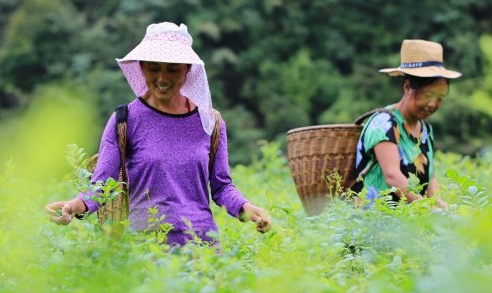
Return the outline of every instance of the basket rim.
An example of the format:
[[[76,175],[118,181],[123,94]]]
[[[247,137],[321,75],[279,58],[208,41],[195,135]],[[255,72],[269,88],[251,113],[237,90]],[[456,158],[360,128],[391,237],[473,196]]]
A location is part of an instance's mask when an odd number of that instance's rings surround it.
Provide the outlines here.
[[[287,136],[288,135],[299,132],[315,130],[323,129],[342,128],[356,128],[358,129],[363,127],[362,125],[354,124],[328,124],[326,125],[318,125],[301,127],[292,129],[288,131],[287,132]]]

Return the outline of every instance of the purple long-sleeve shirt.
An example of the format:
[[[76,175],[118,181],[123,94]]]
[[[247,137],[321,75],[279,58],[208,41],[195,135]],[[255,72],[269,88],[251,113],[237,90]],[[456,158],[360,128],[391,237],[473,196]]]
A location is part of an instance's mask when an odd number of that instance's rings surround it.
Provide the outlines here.
[[[127,145],[126,166],[129,180],[129,211],[130,227],[135,230],[144,230],[148,227],[149,208],[154,207],[158,209],[157,217],[165,215],[164,221],[173,225],[174,229],[168,236],[168,243],[185,245],[187,236],[184,232],[189,230],[186,221],[190,221],[196,234],[205,240],[211,240],[204,234],[210,231],[218,231],[210,207],[208,184],[209,182],[213,201],[220,206],[224,206],[230,215],[237,217],[243,204],[248,202],[232,183],[229,170],[225,121],[221,121],[221,131],[219,144],[211,175],[208,170],[210,146],[210,136],[204,132],[197,109],[185,114],[170,114],[162,112],[150,106],[143,99],[139,98],[128,104]],[[105,180],[110,177],[117,178],[119,173],[119,157],[116,133],[116,121],[114,113],[106,125],[100,145],[98,163],[92,177],[92,181]],[[98,209],[97,203],[80,193],[79,197],[83,199],[90,214]]]

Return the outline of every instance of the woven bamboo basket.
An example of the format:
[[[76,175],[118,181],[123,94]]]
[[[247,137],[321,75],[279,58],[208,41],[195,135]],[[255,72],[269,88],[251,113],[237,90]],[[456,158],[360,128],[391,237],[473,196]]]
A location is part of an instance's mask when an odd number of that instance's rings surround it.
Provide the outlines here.
[[[297,128],[287,132],[287,149],[289,165],[297,191],[307,215],[315,215],[321,213],[332,196],[337,196],[341,193],[337,186],[348,189],[357,176],[355,172],[355,160],[357,143],[362,129],[362,121],[380,109],[376,109],[362,115],[352,124],[341,124],[321,125]]]

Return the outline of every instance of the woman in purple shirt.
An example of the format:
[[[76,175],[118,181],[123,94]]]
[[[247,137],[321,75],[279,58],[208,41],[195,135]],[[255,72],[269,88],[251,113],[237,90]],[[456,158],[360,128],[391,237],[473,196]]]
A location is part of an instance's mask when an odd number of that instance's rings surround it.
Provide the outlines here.
[[[229,172],[226,129],[224,121],[220,121],[221,129],[219,144],[213,165],[209,173],[210,136],[214,128],[215,120],[209,87],[203,62],[191,48],[192,40],[185,25],[165,22],[148,26],[145,36],[141,43],[122,59],[116,59],[137,98],[128,104],[126,165],[129,184],[129,213],[130,227],[135,230],[145,230],[148,226],[149,208],[158,207],[157,218],[165,214],[165,222],[172,224],[173,229],[168,235],[168,245],[183,245],[192,238],[188,232],[190,223],[195,234],[205,241],[214,241],[205,233],[218,230],[209,205],[209,182],[213,200],[217,205],[225,207],[229,215],[257,223],[257,231],[264,233],[271,228],[271,219],[266,211],[250,203],[233,185]],[[113,113],[106,126],[100,144],[98,164],[92,176],[92,181],[104,181],[108,178],[118,178],[120,161],[116,131],[116,118]],[[80,194],[72,200],[50,203],[45,208],[51,216],[50,220],[58,224],[69,224],[75,215],[96,212],[100,205],[86,194]],[[59,208],[62,212],[59,217],[56,212]]]

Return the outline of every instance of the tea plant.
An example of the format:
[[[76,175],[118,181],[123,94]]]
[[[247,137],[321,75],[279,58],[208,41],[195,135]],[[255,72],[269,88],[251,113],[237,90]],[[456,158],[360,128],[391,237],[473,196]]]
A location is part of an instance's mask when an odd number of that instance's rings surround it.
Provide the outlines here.
[[[92,158],[87,158],[87,154],[85,153],[83,148],[79,148],[76,144],[69,144],[67,147],[66,158],[70,166],[73,170],[73,179],[69,180],[68,185],[71,188],[81,193],[86,194],[88,198],[93,200],[103,205],[115,199],[123,190],[123,186],[125,182],[118,181],[111,177],[103,181],[99,180],[95,182],[90,181],[92,173],[87,169],[88,161]]]
[[[172,228],[162,223],[155,210],[151,222],[154,228],[163,225],[146,233],[132,231],[126,222],[120,238],[114,239],[93,215],[67,226],[57,226],[50,223],[41,208],[41,203],[56,199],[73,197],[74,188],[67,185],[67,181],[76,179],[74,174],[60,182],[52,181],[36,186],[31,186],[18,179],[18,174],[5,172],[0,174],[0,250],[0,292],[54,292],[370,292],[488,292],[492,286],[492,234],[488,233],[492,228],[489,179],[485,175],[491,167],[478,159],[462,158],[452,154],[439,154],[436,172],[441,183],[439,194],[451,205],[450,211],[435,212],[433,198],[389,208],[386,201],[376,201],[373,209],[359,209],[348,201],[334,196],[321,214],[314,216],[306,216],[294,186],[286,160],[276,144],[263,143],[261,156],[248,166],[237,166],[231,170],[236,186],[255,203],[268,208],[274,221],[273,230],[266,234],[260,234],[255,231],[254,223],[243,223],[229,216],[225,210],[211,206],[219,228],[218,234],[212,235],[221,241],[221,253],[197,239],[188,245],[171,251],[163,244],[167,231]],[[71,156],[81,158],[81,153],[74,148]],[[75,165],[81,165],[82,160],[74,160]]]

